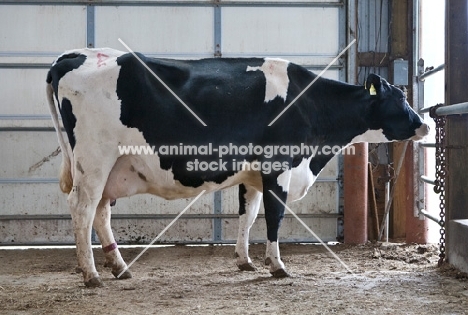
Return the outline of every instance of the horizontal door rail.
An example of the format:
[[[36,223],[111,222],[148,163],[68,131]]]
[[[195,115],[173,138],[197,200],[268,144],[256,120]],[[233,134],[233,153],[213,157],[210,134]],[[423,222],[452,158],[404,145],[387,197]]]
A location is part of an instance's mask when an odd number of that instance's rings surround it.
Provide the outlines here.
[[[420,146],[427,148],[435,148],[436,146],[436,144],[434,143],[419,143]]]
[[[32,184],[51,183],[59,183],[59,179],[57,178],[0,178],[0,184]],[[320,178],[315,181],[315,183],[323,183],[338,182],[339,180],[335,178],[326,178],[320,179]]]
[[[441,225],[440,220],[434,216],[432,215],[427,211],[423,209],[421,209],[420,208],[419,213],[423,215],[427,218],[439,224],[440,225]]]
[[[442,64],[437,67],[423,73],[418,76],[419,81],[425,81],[425,79],[433,75],[434,74],[439,72],[445,69],[445,64]]]
[[[64,214],[62,215],[0,215],[0,221],[4,221],[15,220],[15,221],[44,220],[48,221],[53,220],[71,220],[71,215]],[[179,214],[112,214],[112,220],[168,220],[173,219]],[[236,219],[240,216],[237,214],[184,214],[179,218],[192,220],[195,219]],[[324,213],[313,214],[309,213],[307,214],[296,214],[301,218],[342,218],[344,214]],[[265,214],[259,214],[257,218],[265,218]],[[292,215],[286,214],[284,218],[294,218]]]
[[[0,127],[0,132],[55,132],[55,131],[54,127]],[[65,131],[64,127],[60,129],[63,131]]]
[[[443,106],[442,106],[436,109],[435,113],[439,116],[457,115],[468,114],[468,102],[465,102],[461,103],[451,105]],[[429,113],[432,107],[427,107],[425,108],[424,108],[419,111],[421,114],[428,113]]]
[[[420,177],[422,181],[428,184],[435,185],[436,183],[436,181],[435,180],[423,175],[420,176]]]
[[[52,5],[88,5],[111,6],[181,6],[288,6],[311,7],[340,7],[344,6],[344,2],[328,2],[324,1],[320,2],[302,1],[267,1],[263,0],[253,1],[214,0],[208,1],[187,1],[169,0],[165,1],[157,0],[148,0],[144,1],[132,0],[65,0],[45,0],[41,1],[33,0],[0,0],[0,4],[14,4],[18,5],[27,4]]]
[[[59,183],[59,179],[57,178],[0,178],[0,184],[44,184]]]
[[[30,114],[18,114],[14,115],[4,114],[0,114],[0,120],[42,120],[51,121],[51,115],[49,114],[36,115]],[[59,118],[60,119],[61,119],[60,115]]]
[[[52,63],[0,63],[0,68],[9,69],[48,69],[51,67]]]

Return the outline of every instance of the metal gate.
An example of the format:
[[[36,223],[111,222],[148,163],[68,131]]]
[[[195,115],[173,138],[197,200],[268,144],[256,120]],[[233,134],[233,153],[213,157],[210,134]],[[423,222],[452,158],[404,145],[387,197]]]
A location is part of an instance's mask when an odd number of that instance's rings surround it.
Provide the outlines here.
[[[58,244],[73,243],[73,232],[65,195],[60,192],[57,179],[61,158],[46,104],[45,81],[47,70],[54,58],[65,50],[82,47],[109,47],[124,50],[118,39],[125,41],[132,49],[154,57],[184,58],[270,56],[285,58],[315,71],[325,68],[346,44],[346,31],[347,3],[339,0],[321,1],[226,1],[222,0],[104,1],[0,1],[0,123],[0,244]],[[196,242],[213,243],[234,242],[237,236],[237,187],[204,196],[162,237],[162,242]],[[118,200],[113,210],[113,228],[117,242],[136,243],[147,243],[184,208],[188,200],[166,201],[155,196],[144,195]],[[339,158],[335,158],[324,171],[304,199],[290,205],[324,241],[334,241],[340,233],[342,210],[340,206],[341,195]],[[283,241],[316,241],[295,219],[287,215],[279,234]],[[346,79],[346,60],[339,60],[324,76],[342,80]],[[252,240],[263,241],[267,238],[262,209],[252,232]]]

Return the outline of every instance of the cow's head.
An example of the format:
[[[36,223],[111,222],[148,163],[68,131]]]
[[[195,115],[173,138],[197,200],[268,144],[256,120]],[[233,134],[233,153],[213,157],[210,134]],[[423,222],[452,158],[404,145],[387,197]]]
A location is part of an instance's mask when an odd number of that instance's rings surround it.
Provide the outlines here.
[[[381,129],[385,137],[388,141],[403,140],[411,140],[415,141],[422,140],[429,132],[429,127],[415,111],[410,106],[406,100],[406,97],[402,90],[390,84],[379,76],[371,73],[366,80],[365,87],[371,98],[371,103],[369,117],[370,128],[376,130]]]

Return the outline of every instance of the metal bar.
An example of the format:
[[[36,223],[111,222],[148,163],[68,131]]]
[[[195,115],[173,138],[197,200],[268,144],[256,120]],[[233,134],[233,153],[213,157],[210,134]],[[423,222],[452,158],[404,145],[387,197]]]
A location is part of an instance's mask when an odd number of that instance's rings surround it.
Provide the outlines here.
[[[55,131],[54,127],[0,127],[0,132],[55,132]],[[62,127],[62,131],[66,131],[63,129]]]
[[[54,215],[0,215],[0,221],[14,220],[18,221],[23,220],[71,220],[71,215],[67,214],[56,214]],[[170,220],[175,218],[178,214],[112,214],[112,220]],[[185,214],[181,216],[181,219],[187,219],[191,220],[196,219],[238,219],[238,214],[221,214]],[[343,217],[343,214],[325,214],[320,213],[316,214],[296,214],[301,218],[315,218],[334,219]],[[256,218],[265,218],[265,214],[259,214]],[[295,218],[289,214],[285,214],[285,218]]]
[[[60,248],[62,246],[70,246],[74,248],[76,244],[73,242],[53,242],[45,243],[41,242],[37,243],[29,242],[5,242],[1,243],[0,241],[0,250],[7,250],[12,246],[16,247],[21,246],[41,247],[45,247],[49,248],[54,247]],[[157,247],[162,245],[167,246],[194,245],[209,245],[213,244],[218,245],[222,245],[235,244],[237,240],[222,240],[218,242],[215,242],[211,240],[203,240],[198,242],[192,241],[166,241],[162,240],[157,242],[151,246]],[[282,239],[280,244],[295,244],[299,243],[308,244],[320,244],[319,241],[314,238],[304,239],[298,239]],[[146,244],[141,242],[123,241],[119,241],[119,247],[128,246],[128,248],[133,248],[137,246],[146,246]],[[248,242],[251,244],[265,244],[266,240],[255,239]],[[324,241],[332,244],[336,244],[336,240],[330,241]],[[98,242],[92,243],[99,248],[101,244]]]
[[[420,177],[421,181],[422,181],[428,184],[435,185],[435,180],[428,177],[424,175],[421,175]]]
[[[412,35],[413,33],[412,40],[413,38],[412,47],[412,60],[413,68],[412,75],[415,76],[418,72],[418,65],[417,60],[419,60],[420,46],[420,12],[421,8],[420,5],[419,0],[413,0],[412,13]]]
[[[95,46],[95,7],[92,5],[87,5],[86,8],[86,47],[90,48],[94,48]],[[95,229],[93,227],[91,235],[91,239],[92,243],[97,241],[97,237]]]
[[[356,39],[357,35],[358,26],[357,25],[357,5],[356,1],[348,1],[348,4],[346,8],[347,12],[347,24],[345,25],[345,29],[347,34],[346,42],[351,42]],[[357,81],[357,72],[356,57],[358,53],[357,50],[358,45],[354,45],[348,49],[347,67],[346,71],[347,75],[346,81],[354,85]],[[342,32],[342,30],[339,31]]]
[[[339,26],[338,31],[339,36],[338,37],[339,49],[340,51],[346,47],[348,43],[347,32],[348,29],[347,24],[347,8],[343,6],[338,9]],[[339,70],[339,79],[342,81],[346,81],[347,77],[347,72],[345,66]],[[347,61],[349,57],[348,55],[344,55],[338,60],[338,64],[347,65]],[[348,50],[348,54],[350,53]]]
[[[61,52],[49,51],[0,51],[0,57],[54,57],[58,56]]]
[[[431,107],[427,107],[423,108],[418,111],[420,115],[421,114],[426,114],[430,112]]]
[[[384,225],[388,224],[388,217],[392,203],[394,198],[395,188],[400,172],[406,152],[408,145],[408,141],[406,141],[402,150],[400,158],[399,158],[397,167],[395,171],[395,179],[393,183],[393,185],[391,189],[388,203],[386,204],[384,218],[381,223],[380,228],[380,234],[378,238],[379,242],[382,238],[382,236],[385,229],[387,233],[388,232],[388,228],[384,229]]]
[[[95,6],[93,5],[87,5],[86,10],[87,13],[86,16],[87,21],[86,22],[87,29],[86,30],[86,46],[89,48],[94,48],[95,46]]]
[[[442,64],[435,68],[430,70],[423,73],[418,76],[419,81],[425,81],[425,79],[431,76],[436,73],[441,71],[445,69],[445,64]]]
[[[439,224],[440,226],[440,220],[437,218],[433,216],[427,211],[423,209],[420,209],[419,212],[420,214],[433,221]]]
[[[213,221],[213,241],[220,241],[223,239],[222,234],[222,221],[220,217],[216,217]],[[222,192],[217,190],[214,194],[214,202],[213,211],[215,216],[219,216],[222,215]]]
[[[436,110],[436,114],[440,116],[452,115],[456,115],[467,114],[468,112],[468,102],[463,102],[465,103],[460,103],[442,107],[440,107]]]
[[[54,183],[59,183],[59,179],[55,178],[0,178],[0,184],[34,184],[43,183],[47,184]]]
[[[419,146],[427,148],[435,148],[436,146],[436,144],[434,143],[419,143]]]
[[[22,69],[46,69],[50,68],[51,64],[49,63],[0,63],[0,68],[9,69],[15,69],[19,68]]]
[[[49,115],[16,115],[0,114],[0,120],[51,120],[51,116]]]
[[[252,57],[258,56],[275,57],[273,56],[280,57],[278,56],[285,57],[314,57],[329,58],[331,62],[331,60],[333,60],[340,51],[337,52],[337,54],[320,53],[300,52],[286,52],[282,51],[284,52],[275,52],[249,53],[249,56],[254,56]],[[247,54],[241,53],[229,53],[228,57],[242,57],[246,55]],[[324,65],[320,65],[324,68],[328,66],[328,64]]]
[[[468,102],[463,102],[465,103],[461,103],[440,107],[438,108],[435,113],[440,116],[457,115],[468,114]],[[422,109],[419,111],[421,114],[429,113],[431,107],[427,107]]]
[[[240,1],[222,0],[200,1],[185,1],[169,0],[165,1],[157,0],[138,1],[126,0],[56,0],[46,0],[42,1],[32,0],[0,0],[0,5],[4,4],[13,5],[19,5],[38,4],[38,2],[42,5],[88,5],[111,6],[191,6],[211,6],[215,5],[226,6],[276,6],[315,7],[340,7],[344,6],[344,2],[327,2],[325,1],[321,2],[299,1],[294,2],[286,1]]]
[[[48,69],[51,67],[51,63],[0,63],[0,69]],[[207,54],[171,54],[163,53],[159,54],[153,53],[142,53],[148,57],[161,58],[180,58],[184,59],[197,58],[208,58],[213,57],[213,55]],[[322,55],[316,54],[306,54],[308,53],[300,54],[270,53],[260,54],[252,53],[248,55],[248,57],[282,57],[287,59],[297,57],[323,57]],[[322,70],[328,66],[326,65],[305,65],[305,68],[313,70]],[[243,54],[232,54],[226,53],[223,57],[239,58],[246,57],[247,55]],[[331,70],[342,70],[344,66],[340,64],[338,65],[333,65],[328,68]],[[332,57],[330,56],[324,56],[327,57]],[[61,54],[57,54],[57,56]]]
[[[214,51],[214,57],[222,57],[222,26],[221,22],[222,16],[221,7],[217,4],[214,8],[214,46],[215,44]]]

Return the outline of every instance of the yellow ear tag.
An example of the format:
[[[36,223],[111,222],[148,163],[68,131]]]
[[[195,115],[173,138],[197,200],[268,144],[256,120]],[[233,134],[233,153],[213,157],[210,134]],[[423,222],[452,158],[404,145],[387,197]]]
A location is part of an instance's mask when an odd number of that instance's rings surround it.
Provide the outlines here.
[[[375,88],[373,84],[371,84],[370,89],[369,88],[370,95],[377,95],[377,93]]]

